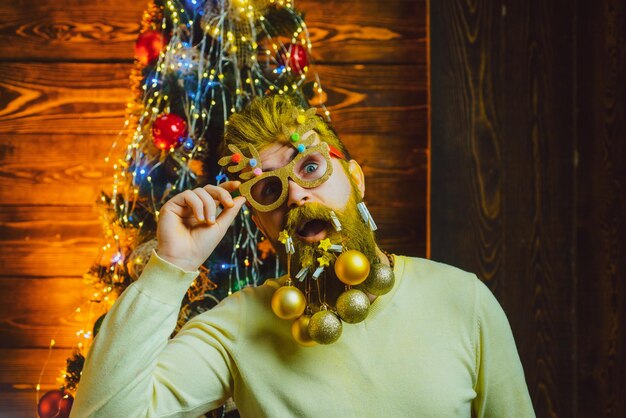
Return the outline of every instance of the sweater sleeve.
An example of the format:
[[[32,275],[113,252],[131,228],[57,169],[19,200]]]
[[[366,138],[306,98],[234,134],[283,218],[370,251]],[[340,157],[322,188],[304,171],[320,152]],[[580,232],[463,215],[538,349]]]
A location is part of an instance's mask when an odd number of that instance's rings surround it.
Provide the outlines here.
[[[232,330],[239,322],[235,312],[227,306],[218,311],[214,319],[192,321],[173,339],[168,339],[175,327],[181,302],[191,282],[198,276],[198,272],[188,272],[162,259],[154,252],[139,279],[125,290],[108,313],[87,357],[75,401],[71,413],[71,417],[152,417],[197,416],[222,404],[231,395],[233,362],[230,355],[237,330]]]
[[[496,299],[488,288],[481,281],[476,280],[475,306],[476,334],[477,379],[475,390],[477,394],[472,405],[473,415],[479,418],[500,417],[513,417],[520,418],[535,417],[521,363],[509,323],[504,312]]]

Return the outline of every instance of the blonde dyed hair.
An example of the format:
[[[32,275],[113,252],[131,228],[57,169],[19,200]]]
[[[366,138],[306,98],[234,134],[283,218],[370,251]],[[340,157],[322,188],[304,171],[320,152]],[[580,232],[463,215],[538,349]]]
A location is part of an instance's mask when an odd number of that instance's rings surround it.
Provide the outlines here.
[[[295,100],[288,96],[280,95],[273,95],[260,98],[255,98],[240,112],[230,116],[225,132],[222,153],[224,155],[228,154],[227,146],[232,144],[243,150],[247,149],[247,144],[251,144],[260,152],[265,148],[277,141],[284,143],[289,143],[289,139],[283,134],[282,126],[288,127],[290,131],[295,130],[296,122],[293,118],[293,108],[302,109]],[[346,170],[350,159],[349,153],[330,125],[316,114],[308,118],[314,120],[313,130],[317,132],[321,141],[325,142],[341,151],[346,158],[340,161]]]

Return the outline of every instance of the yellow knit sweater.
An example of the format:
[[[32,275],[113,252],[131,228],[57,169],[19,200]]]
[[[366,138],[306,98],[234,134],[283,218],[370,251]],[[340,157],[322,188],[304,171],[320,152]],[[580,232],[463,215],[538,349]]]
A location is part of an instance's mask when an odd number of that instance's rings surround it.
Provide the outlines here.
[[[181,299],[198,272],[186,272],[153,254],[139,280],[127,289],[107,315],[88,357],[72,412],[72,417],[196,417],[219,406],[232,395],[243,417],[534,417],[533,411],[519,358],[506,316],[488,289],[474,276],[452,267],[427,260],[397,256],[395,267],[396,284],[391,292],[376,299],[366,320],[358,324],[344,324],[342,337],[335,343],[327,346],[299,347],[290,335],[290,322],[277,319],[270,309],[270,298],[277,285],[276,280],[268,280],[264,285],[235,293],[215,308],[192,319],[174,339],[167,339],[175,326]]]

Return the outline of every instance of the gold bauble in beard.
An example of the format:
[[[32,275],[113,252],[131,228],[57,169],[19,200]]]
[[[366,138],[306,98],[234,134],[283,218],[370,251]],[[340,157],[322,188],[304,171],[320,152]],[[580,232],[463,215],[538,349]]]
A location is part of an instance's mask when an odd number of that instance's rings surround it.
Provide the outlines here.
[[[294,321],[291,328],[291,332],[294,339],[299,345],[307,347],[314,346],[317,344],[311,337],[309,333],[308,328],[311,317],[308,315],[303,315]]]
[[[294,319],[300,317],[303,313],[306,307],[306,300],[302,292],[294,286],[290,284],[286,284],[275,291],[271,300],[271,306],[274,313],[281,319]]]
[[[395,276],[393,270],[385,264],[379,263],[372,266],[369,274],[367,278],[359,287],[373,295],[380,296],[386,294],[393,288],[395,281]]]
[[[309,321],[308,330],[309,334],[314,341],[320,344],[331,344],[338,340],[342,332],[342,325],[341,320],[332,312],[325,309],[314,314]]]
[[[348,250],[340,254],[334,265],[336,276],[344,283],[351,286],[360,284],[367,278],[370,271],[370,262],[364,254],[355,250]]]
[[[352,324],[361,322],[367,317],[370,305],[369,299],[365,293],[356,289],[351,289],[344,292],[338,297],[336,304],[337,312],[342,320]]]

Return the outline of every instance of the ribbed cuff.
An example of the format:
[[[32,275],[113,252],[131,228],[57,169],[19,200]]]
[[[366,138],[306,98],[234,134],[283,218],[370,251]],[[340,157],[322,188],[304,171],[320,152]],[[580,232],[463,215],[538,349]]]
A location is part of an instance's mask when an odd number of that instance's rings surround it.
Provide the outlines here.
[[[175,265],[159,257],[155,250],[153,250],[150,258],[136,284],[137,289],[155,299],[164,303],[175,306],[180,305],[181,301],[193,280],[199,275],[199,271],[186,271]]]

